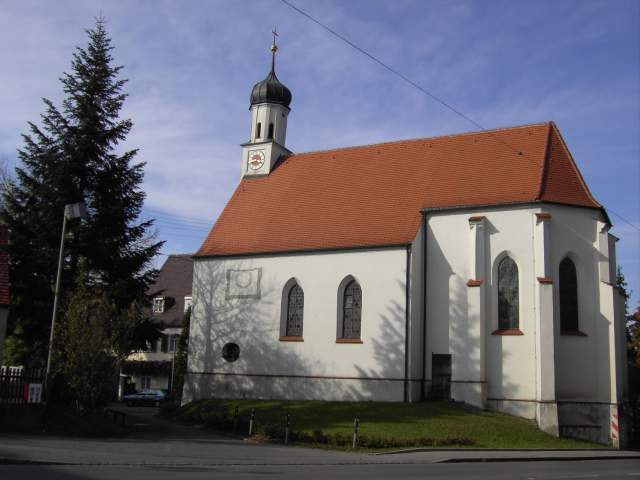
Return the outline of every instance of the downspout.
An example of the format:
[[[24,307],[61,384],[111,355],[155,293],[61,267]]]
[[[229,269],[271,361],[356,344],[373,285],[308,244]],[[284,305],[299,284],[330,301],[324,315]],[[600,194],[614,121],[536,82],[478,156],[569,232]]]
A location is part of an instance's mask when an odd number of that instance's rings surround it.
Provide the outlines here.
[[[405,339],[404,372],[404,392],[403,394],[404,402],[408,402],[408,380],[409,358],[409,336],[410,314],[410,278],[411,256],[411,244],[407,245],[406,258],[406,269],[405,292]]]
[[[426,398],[425,392],[426,372],[426,338],[427,316],[427,234],[427,216],[426,212],[423,212],[423,236],[422,241],[423,267],[422,298],[422,370],[421,393],[421,399],[423,402]]]

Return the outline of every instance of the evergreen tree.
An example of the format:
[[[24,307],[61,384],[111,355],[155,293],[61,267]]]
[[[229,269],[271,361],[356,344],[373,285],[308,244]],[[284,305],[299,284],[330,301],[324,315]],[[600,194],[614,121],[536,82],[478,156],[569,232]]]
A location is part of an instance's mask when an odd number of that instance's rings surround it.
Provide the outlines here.
[[[49,100],[44,100],[46,107],[41,127],[29,122],[30,134],[23,135],[24,147],[18,151],[22,166],[16,169],[16,183],[6,192],[0,216],[10,229],[10,242],[12,298],[10,329],[13,336],[8,354],[12,361],[29,365],[42,364],[46,355],[63,210],[65,204],[84,201],[88,207],[89,217],[71,226],[72,237],[66,243],[62,293],[71,291],[73,279],[78,278],[78,262],[81,258],[94,287],[99,287],[117,308],[128,312],[122,318],[129,318],[132,305],[147,305],[146,289],[158,273],[149,264],[162,245],[149,234],[153,221],[138,221],[146,194],[141,189],[144,163],[133,163],[137,150],[118,153],[117,148],[125,139],[132,126],[131,119],[120,119],[120,111],[127,95],[123,91],[126,80],[118,78],[122,67],[113,65],[112,47],[103,18],[98,18],[94,28],[87,30],[88,44],[86,48],[78,47],[73,56],[70,73],[65,73],[61,79],[65,96],[60,110]],[[126,326],[120,326],[122,343],[112,347],[122,355],[135,344],[142,345],[150,332],[148,323],[137,321],[133,332]]]

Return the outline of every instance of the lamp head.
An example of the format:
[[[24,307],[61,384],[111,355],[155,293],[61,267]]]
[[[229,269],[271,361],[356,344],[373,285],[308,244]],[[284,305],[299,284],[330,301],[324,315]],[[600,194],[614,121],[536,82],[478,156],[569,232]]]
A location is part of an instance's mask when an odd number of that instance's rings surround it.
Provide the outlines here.
[[[78,202],[80,203],[69,204],[65,205],[64,214],[67,220],[78,218],[85,218],[87,215],[87,210],[86,206],[84,202]]]

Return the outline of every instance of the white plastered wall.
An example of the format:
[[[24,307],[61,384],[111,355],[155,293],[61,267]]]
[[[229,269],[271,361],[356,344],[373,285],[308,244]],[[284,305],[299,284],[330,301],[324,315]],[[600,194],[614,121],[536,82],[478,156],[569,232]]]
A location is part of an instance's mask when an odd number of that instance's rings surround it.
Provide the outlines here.
[[[259,142],[268,140],[269,123],[274,125],[274,133],[273,140],[283,146],[285,145],[288,114],[290,110],[282,105],[265,103],[251,106],[251,133],[250,142]],[[261,123],[261,130],[259,138],[257,135],[257,123]]]
[[[502,408],[532,419],[535,415],[533,409],[523,401],[534,399],[536,380],[534,332],[535,328],[534,305],[534,259],[532,247],[533,231],[532,217],[535,210],[529,207],[513,207],[506,209],[434,212],[429,215],[427,238],[428,257],[427,266],[427,309],[428,315],[426,361],[427,378],[431,378],[431,354],[452,354],[452,394],[464,397],[465,391],[479,381],[486,381],[488,399],[502,401]],[[473,216],[485,216],[485,260],[483,282],[485,317],[485,341],[469,333],[467,281],[474,278],[469,243],[470,230],[469,219]],[[497,319],[496,267],[500,259],[507,253],[518,265],[520,292],[520,330],[525,334],[520,336],[491,335],[498,328]],[[484,348],[484,380],[478,378],[476,362]]]
[[[614,419],[615,407],[626,391],[620,350],[622,330],[616,293],[613,286],[615,271],[614,245],[601,213],[596,210],[547,204],[480,210],[430,212],[427,236],[427,314],[426,377],[431,379],[431,354],[452,354],[452,395],[454,399],[469,402],[469,388],[478,378],[477,362],[485,362],[484,377],[487,390],[486,406],[528,418],[536,418],[544,430],[611,443],[609,419]],[[507,254],[517,262],[519,277],[519,327],[523,335],[497,335],[497,264]],[[580,335],[560,335],[558,264],[567,254],[577,267]],[[484,217],[485,239],[485,261],[482,287],[484,307],[471,309],[468,280],[473,278],[473,260],[467,247],[472,217]],[[484,318],[484,340],[474,333],[472,313]],[[552,346],[544,339],[553,333]],[[484,349],[484,355],[477,355],[477,349]],[[548,332],[538,339],[542,330]]]
[[[556,352],[556,393],[559,401],[593,401],[608,402],[610,398],[609,391],[608,350],[608,320],[602,318],[599,309],[600,287],[598,273],[598,239],[596,213],[592,210],[555,206],[549,209],[552,215],[552,272],[554,279],[558,280],[560,263],[567,255],[575,264],[578,282],[578,319],[579,329],[585,336],[560,335],[559,287],[558,282],[554,282],[554,304],[557,321],[555,326]]]
[[[197,259],[194,266],[193,301],[190,336],[188,374],[185,382],[184,403],[196,398],[219,397],[285,398],[366,399],[402,401],[404,396],[406,272],[407,249],[400,248],[291,255],[258,256],[224,259]],[[353,276],[360,284],[362,291],[362,344],[336,344],[338,286],[347,275]],[[293,277],[304,290],[304,311],[303,342],[280,341],[281,301],[284,285]],[[255,282],[259,276],[259,295],[255,285],[248,285],[246,298],[241,298],[228,284],[229,272],[248,271]],[[226,362],[221,355],[224,344],[235,342],[241,349],[236,362]]]
[[[598,211],[561,206],[554,206],[548,210],[553,214],[553,275],[557,280],[559,262],[568,255],[576,266],[578,285],[578,325],[581,335],[562,335],[560,331],[559,286],[554,284],[555,305],[557,322],[555,328],[556,354],[556,387],[562,433],[612,445],[618,448],[621,444],[623,418],[618,419],[618,406],[626,399],[626,363],[624,345],[624,308],[620,308],[619,295],[615,288],[616,263],[614,238],[608,234],[608,226]]]

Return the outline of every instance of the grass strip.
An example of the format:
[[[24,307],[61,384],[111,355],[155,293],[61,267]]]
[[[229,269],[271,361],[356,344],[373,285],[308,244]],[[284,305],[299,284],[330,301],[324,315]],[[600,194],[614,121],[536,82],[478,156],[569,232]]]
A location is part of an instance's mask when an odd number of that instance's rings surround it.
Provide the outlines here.
[[[289,435],[290,441],[336,448],[346,448],[351,447],[354,419],[357,415],[360,419],[358,447],[368,449],[380,449],[414,447],[426,447],[512,449],[567,449],[602,448],[597,444],[571,439],[554,437],[539,430],[534,422],[505,414],[484,411],[453,403],[435,402],[406,403],[364,402],[285,401],[278,400],[200,400],[181,407],[173,415],[187,422],[201,424],[214,429],[226,431],[236,431],[241,434],[247,434],[251,411],[255,409],[255,432],[262,438],[281,442],[284,436],[286,413],[290,414],[291,421]],[[234,420],[236,408],[238,412],[238,418]]]

